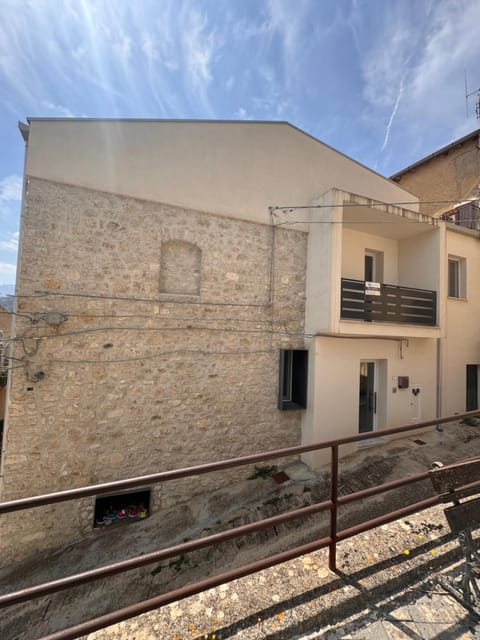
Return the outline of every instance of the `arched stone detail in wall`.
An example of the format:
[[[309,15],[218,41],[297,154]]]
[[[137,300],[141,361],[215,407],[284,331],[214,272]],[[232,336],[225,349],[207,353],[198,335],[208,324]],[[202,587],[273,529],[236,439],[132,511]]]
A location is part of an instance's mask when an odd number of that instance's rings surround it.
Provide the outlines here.
[[[200,295],[201,277],[201,249],[195,244],[181,240],[169,240],[161,244],[160,271],[160,293],[191,295]]]

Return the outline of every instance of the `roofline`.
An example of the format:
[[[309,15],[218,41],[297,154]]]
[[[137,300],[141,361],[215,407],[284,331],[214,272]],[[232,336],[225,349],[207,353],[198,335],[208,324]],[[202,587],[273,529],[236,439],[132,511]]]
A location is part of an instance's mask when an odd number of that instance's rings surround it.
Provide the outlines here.
[[[395,181],[404,174],[411,170],[440,155],[447,153],[452,149],[463,144],[468,141],[480,135],[480,129],[478,129],[443,147],[412,164],[392,175],[390,179]]]
[[[219,120],[215,119],[167,119],[135,118],[86,118],[46,117],[26,117],[28,123],[39,121],[78,122],[137,122],[186,123],[229,124],[251,124],[274,125],[285,125],[340,155],[385,181],[392,182],[392,179],[381,174],[351,157],[287,121],[275,120],[249,120],[223,119]],[[400,188],[408,193],[418,201],[418,196],[401,185],[395,184],[395,186]]]
[[[180,123],[229,123],[282,124],[286,124],[292,126],[289,122],[285,121],[269,120],[253,120],[231,119],[212,119],[192,118],[188,119],[178,118],[134,118],[112,117],[50,117],[27,117],[27,122],[42,121],[63,121],[72,122],[70,121],[81,122],[85,121],[92,122],[167,122]]]

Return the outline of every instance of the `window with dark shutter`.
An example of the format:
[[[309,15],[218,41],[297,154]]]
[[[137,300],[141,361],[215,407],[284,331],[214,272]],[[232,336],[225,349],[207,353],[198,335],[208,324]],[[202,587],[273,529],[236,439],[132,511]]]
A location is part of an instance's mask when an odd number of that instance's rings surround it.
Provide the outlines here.
[[[280,355],[279,378],[279,385],[278,408],[281,410],[286,410],[305,409],[307,405],[308,354],[308,350],[281,350]]]

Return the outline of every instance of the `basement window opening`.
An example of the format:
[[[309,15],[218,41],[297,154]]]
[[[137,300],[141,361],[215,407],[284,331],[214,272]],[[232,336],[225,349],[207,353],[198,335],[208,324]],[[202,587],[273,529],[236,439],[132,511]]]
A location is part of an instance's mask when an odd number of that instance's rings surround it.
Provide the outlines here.
[[[95,500],[94,522],[93,524],[94,528],[103,527],[141,520],[148,518],[150,514],[151,492],[150,488],[139,491],[122,493],[98,497]]]

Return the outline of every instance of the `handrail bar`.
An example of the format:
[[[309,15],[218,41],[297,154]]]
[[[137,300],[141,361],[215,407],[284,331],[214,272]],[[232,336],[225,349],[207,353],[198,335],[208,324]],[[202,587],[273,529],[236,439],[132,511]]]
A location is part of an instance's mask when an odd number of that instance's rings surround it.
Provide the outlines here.
[[[207,590],[246,576],[329,546],[331,540],[328,536],[324,538],[252,563],[239,568],[206,579],[164,594],[148,599],[84,622],[41,638],[40,640],[73,640],[98,630],[194,595]],[[392,513],[374,519],[376,526],[390,522],[401,517],[414,513],[439,503],[438,496],[418,502]],[[336,533],[338,541],[346,539],[374,527],[367,522]]]
[[[437,291],[430,289],[418,288],[396,284],[380,282],[384,285],[390,287],[395,287],[406,290],[422,292],[431,293],[437,293]],[[361,280],[345,277],[340,278],[345,282],[363,283],[368,282],[365,280]]]
[[[292,520],[312,515],[331,508],[332,500],[326,500],[321,502],[257,521],[228,530],[131,558],[77,574],[0,596],[0,609],[28,600],[53,593],[112,575],[118,574],[170,558],[201,549],[217,543],[220,543],[270,527],[279,525]],[[338,497],[337,503],[339,506],[354,502],[428,478],[431,472],[427,471]],[[345,532],[337,534],[337,539],[342,533],[342,540]],[[441,501],[440,495],[437,502]]]
[[[180,588],[170,592],[134,604],[60,631],[45,636],[39,640],[72,640],[119,622],[132,618],[152,610],[183,599],[262,570],[266,569],[326,547],[330,542],[330,538],[326,537],[249,564]]]
[[[132,488],[218,471],[283,457],[314,451],[405,432],[442,424],[480,415],[480,409],[442,418],[438,418],[360,434],[323,442],[284,448],[220,461],[212,463],[207,463],[176,470],[171,470],[133,478],[83,487],[4,502],[0,502],[0,514],[91,496],[111,493]]]
[[[70,588],[204,548],[264,529],[327,510],[330,512],[329,535],[320,539],[254,562],[227,572],[123,608],[46,636],[40,640],[72,640],[91,632],[200,592],[325,547],[329,547],[329,569],[336,570],[336,546],[338,542],[380,525],[417,512],[441,502],[442,496],[436,495],[362,522],[341,531],[337,531],[337,511],[341,506],[429,478],[430,471],[422,472],[344,495],[338,496],[339,462],[339,446],[368,439],[413,431],[436,425],[451,423],[480,414],[479,409],[452,416],[423,421],[313,444],[284,448],[236,458],[112,482],[0,503],[0,514],[105,493],[113,493],[117,490],[217,471],[305,452],[330,448],[331,454],[330,496],[327,500],[217,533],[69,576],[9,593],[0,596],[0,609]],[[471,493],[480,488],[480,480],[460,488]]]
[[[186,553],[194,551],[267,528],[279,525],[292,520],[312,515],[330,508],[332,502],[328,500],[267,518],[221,532],[138,556],[83,572],[0,596],[0,609],[28,600],[43,596],[109,576],[114,575]]]

